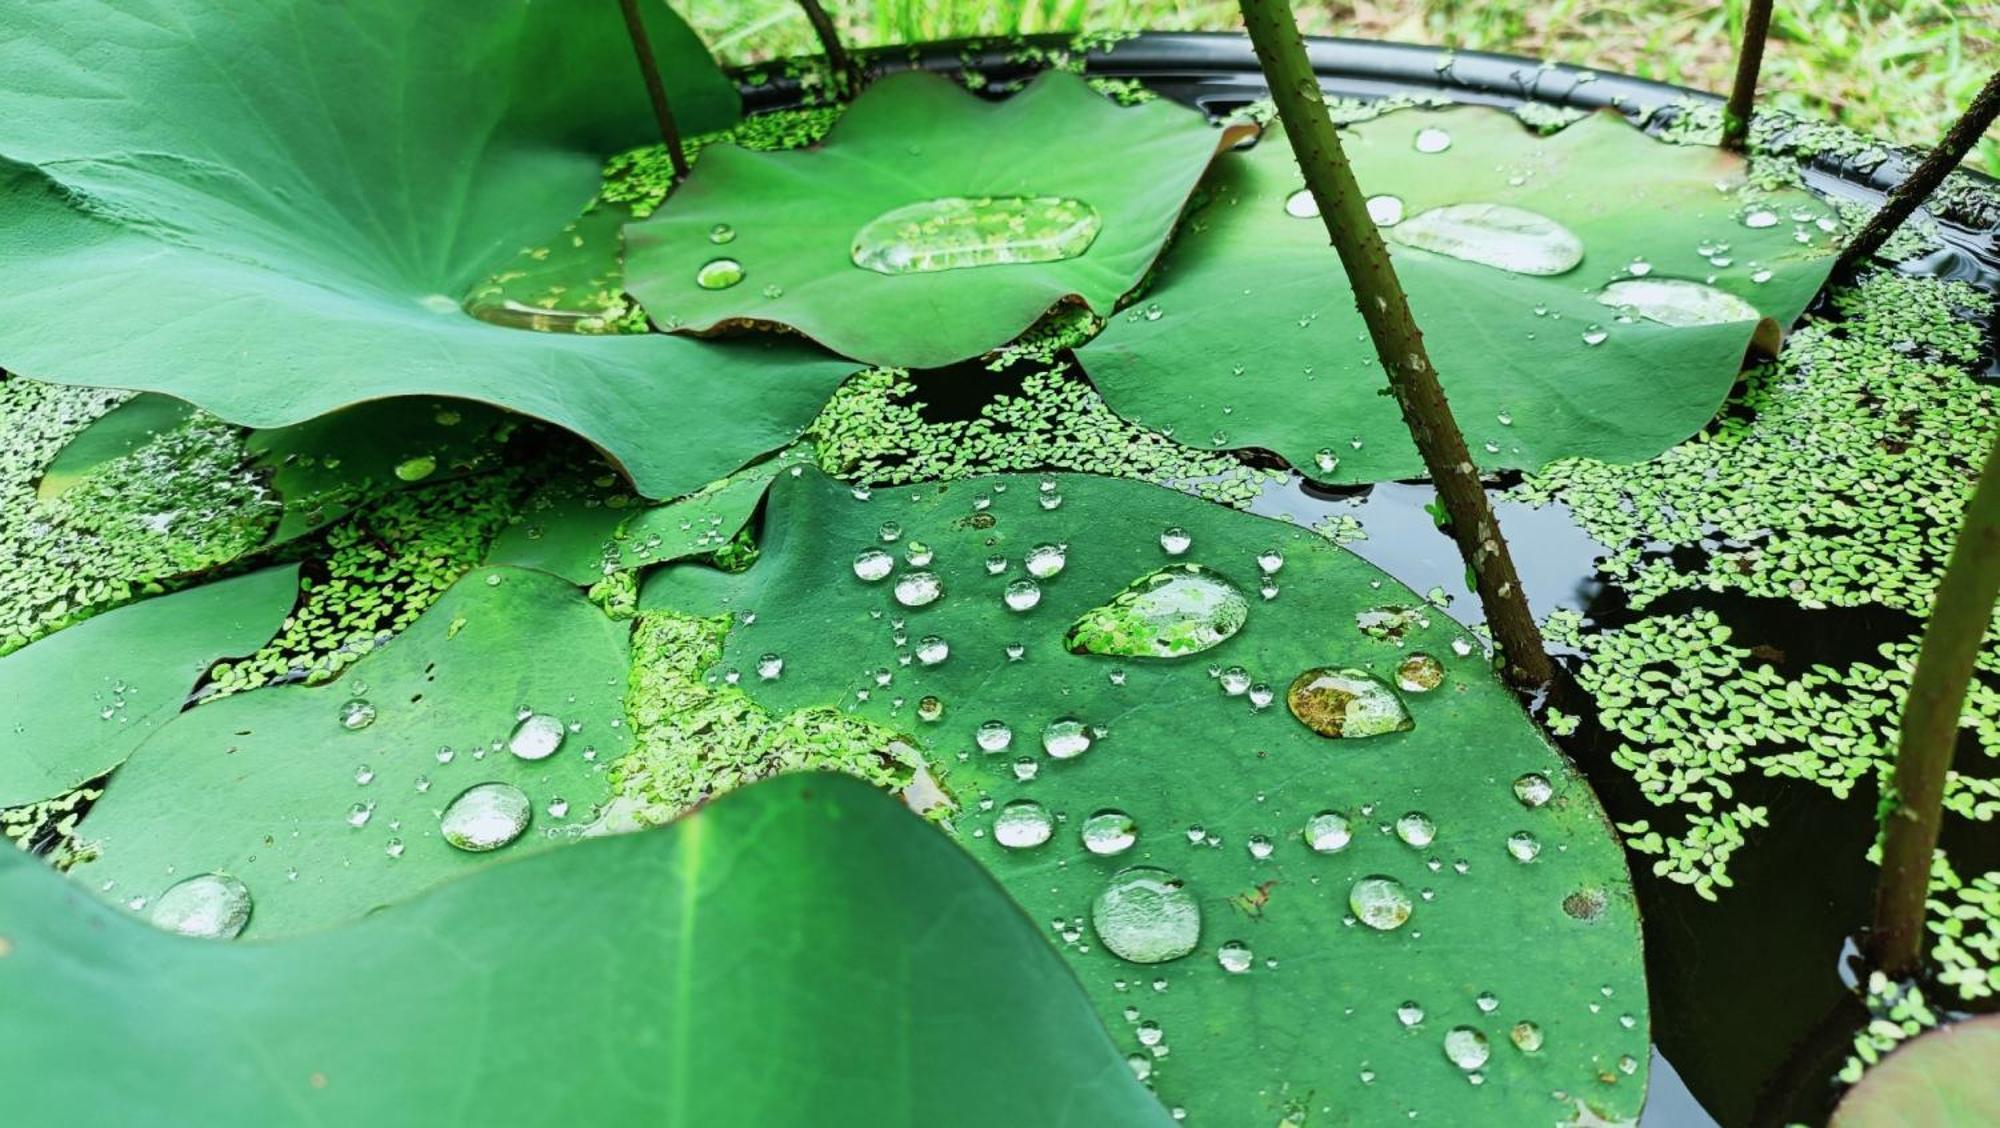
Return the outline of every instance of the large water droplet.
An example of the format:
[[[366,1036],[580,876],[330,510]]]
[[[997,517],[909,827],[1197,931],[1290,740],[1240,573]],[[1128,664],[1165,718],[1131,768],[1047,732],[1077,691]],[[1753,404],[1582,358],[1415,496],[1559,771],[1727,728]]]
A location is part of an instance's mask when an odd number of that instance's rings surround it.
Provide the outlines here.
[[[1408,218],[1390,229],[1390,238],[1400,244],[1519,274],[1538,276],[1560,275],[1578,266],[1585,251],[1580,238],[1552,218],[1504,204],[1468,203],[1432,208]]]
[[[1387,931],[1401,927],[1410,917],[1414,905],[1404,886],[1397,879],[1384,875],[1371,875],[1356,881],[1350,889],[1349,906],[1356,918],[1371,928]]]
[[[1059,197],[940,197],[898,207],[873,218],[856,233],[850,253],[854,265],[880,273],[894,275],[994,265],[1059,261],[1080,256],[1091,246],[1102,224],[1096,209],[1081,200]]]
[[[1024,562],[1027,572],[1036,579],[1044,579],[1052,577],[1060,573],[1066,565],[1066,547],[1050,544],[1043,544],[1032,548],[1026,556]]]
[[[376,709],[370,702],[360,698],[353,698],[342,704],[339,713],[339,719],[342,726],[351,731],[363,729],[372,724],[376,717]]]
[[[1090,853],[1100,856],[1110,856],[1122,853],[1136,843],[1138,828],[1134,819],[1124,811],[1109,809],[1094,813],[1084,823],[1081,834],[1083,844]]]
[[[1159,539],[1160,546],[1168,555],[1177,556],[1184,554],[1191,545],[1191,535],[1182,527],[1174,526],[1163,530]]]
[[[1405,658],[1398,664],[1396,672],[1398,687],[1407,692],[1420,693],[1432,691],[1441,684],[1445,675],[1442,664],[1435,657],[1425,653],[1413,653]]]
[[[1538,808],[1547,803],[1553,794],[1553,786],[1547,777],[1539,773],[1530,772],[1520,776],[1513,782],[1513,791],[1518,801],[1527,807]]]
[[[697,285],[704,289],[715,290],[725,289],[738,284],[745,278],[745,272],[741,263],[731,258],[717,258],[706,263],[699,268],[696,277]]]
[[[1304,830],[1304,839],[1311,849],[1322,854],[1336,853],[1346,848],[1351,840],[1350,824],[1346,817],[1334,811],[1324,811],[1309,819]]]
[[[941,637],[933,635],[919,639],[915,651],[915,656],[920,664],[927,667],[939,665],[948,658],[950,651],[948,642]]]
[[[895,560],[888,552],[871,548],[858,554],[854,560],[853,569],[857,578],[870,583],[877,582],[887,577],[894,568]]]
[[[1395,825],[1395,831],[1399,839],[1407,845],[1416,848],[1427,847],[1436,837],[1436,824],[1422,812],[1413,811],[1405,814],[1398,819]]]
[[[1013,735],[1011,729],[1005,722],[997,720],[988,720],[979,725],[975,734],[975,741],[981,750],[990,753],[997,753],[1005,750],[1010,746]]]
[[[558,750],[563,741],[565,733],[563,722],[555,716],[546,714],[532,714],[520,721],[509,741],[509,750],[516,756],[524,760],[536,761],[548,758]]]
[[[1044,749],[1051,758],[1062,760],[1073,759],[1089,749],[1093,740],[1086,727],[1082,722],[1072,718],[1065,718],[1050,722],[1045,729],[1042,737]]]
[[[1024,849],[1041,845],[1050,839],[1054,822],[1045,806],[1034,800],[1022,799],[1012,801],[1003,806],[994,823],[993,832],[995,841],[1008,849]]]
[[[517,839],[527,829],[531,816],[531,800],[518,788],[502,782],[487,782],[470,787],[451,802],[441,816],[440,833],[451,846],[470,852],[483,852],[498,849]]]
[[[1231,940],[1221,945],[1217,952],[1218,963],[1227,973],[1240,974],[1250,970],[1254,958],[1251,948],[1241,940]]]
[[[1288,195],[1283,206],[1287,214],[1296,218],[1317,218],[1321,213],[1316,199],[1309,188],[1301,188]]]
[[[1024,612],[1038,605],[1042,594],[1039,585],[1028,579],[1019,579],[1009,583],[1003,593],[1003,602],[1011,611]]]
[[[243,882],[232,876],[211,873],[190,877],[169,888],[152,907],[151,920],[157,927],[186,936],[223,940],[234,939],[244,930],[252,913],[253,903],[250,892]]]
[[[1733,294],[1701,283],[1673,278],[1619,280],[1606,286],[1596,297],[1599,303],[1625,310],[1656,323],[1675,327],[1761,320],[1762,314],[1756,307]]]
[[[1418,152],[1430,154],[1442,152],[1448,149],[1452,143],[1451,135],[1443,129],[1435,127],[1427,127],[1420,130],[1414,138],[1414,146]]]
[[[1071,652],[1134,657],[1172,658],[1195,654],[1219,644],[1241,630],[1250,608],[1242,594],[1221,575],[1194,563],[1164,567],[1138,579],[1104,605],[1083,614],[1065,635],[1065,644]]]
[[[928,571],[908,572],[898,578],[894,587],[894,595],[897,602],[906,607],[921,607],[936,601],[942,593],[942,582],[936,574]]]
[[[1103,945],[1115,955],[1132,963],[1155,964],[1177,959],[1194,950],[1200,940],[1201,916],[1199,904],[1177,876],[1155,867],[1132,867],[1117,873],[1093,904],[1092,923]]]
[[[1486,1036],[1477,1029],[1467,1026],[1459,1026],[1453,1028],[1445,1034],[1443,1041],[1444,1053],[1453,1064],[1466,1071],[1477,1070],[1486,1063],[1490,1055],[1490,1047]]]
[[[1517,831],[1509,836],[1506,842],[1506,848],[1510,856],[1519,862],[1526,863],[1534,861],[1541,849],[1540,841],[1531,833],[1526,831]]]
[[[1363,669],[1322,667],[1306,670],[1295,679],[1287,691],[1287,703],[1294,716],[1314,732],[1329,738],[1363,738],[1412,729],[1416,726],[1397,694],[1387,685]]]

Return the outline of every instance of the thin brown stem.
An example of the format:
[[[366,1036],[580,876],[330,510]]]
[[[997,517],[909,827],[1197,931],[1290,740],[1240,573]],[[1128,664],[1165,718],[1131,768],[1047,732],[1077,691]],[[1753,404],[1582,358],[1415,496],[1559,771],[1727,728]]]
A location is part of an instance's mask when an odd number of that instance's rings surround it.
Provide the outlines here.
[[[1938,144],[1915,169],[1898,184],[1881,207],[1841,252],[1840,265],[1850,268],[1873,255],[1918,206],[1934,192],[1952,170],[1956,168],[2000,115],[2000,71],[1995,72]]]
[[[658,124],[662,140],[668,151],[677,181],[687,176],[689,168],[656,61],[638,6],[638,0],[619,0],[627,28]]]
[[[1370,216],[1329,116],[1288,0],[1240,0],[1246,26],[1261,63],[1289,141],[1346,272],[1393,393],[1446,511],[1451,531],[1472,574],[1489,625],[1501,649],[1505,679],[1523,692],[1538,692],[1552,683],[1553,668],[1462,433],[1455,421],[1381,237]]]
[[[823,53],[843,96],[851,96],[859,92],[864,79],[862,71],[846,50],[840,39],[835,23],[818,0],[797,0],[821,44]]]
[[[1724,113],[1721,147],[1730,151],[1741,152],[1747,147],[1748,134],[1773,6],[1773,0],[1750,0],[1733,88]]]
[[[2000,435],[1996,438],[1965,511],[1963,523],[1936,593],[1903,711],[1893,782],[1893,801],[1887,815],[1871,945],[1878,967],[1894,978],[1906,978],[1922,965],[1925,909],[1931,864],[1939,833],[1943,792],[1958,739],[1963,700],[2000,591]]]

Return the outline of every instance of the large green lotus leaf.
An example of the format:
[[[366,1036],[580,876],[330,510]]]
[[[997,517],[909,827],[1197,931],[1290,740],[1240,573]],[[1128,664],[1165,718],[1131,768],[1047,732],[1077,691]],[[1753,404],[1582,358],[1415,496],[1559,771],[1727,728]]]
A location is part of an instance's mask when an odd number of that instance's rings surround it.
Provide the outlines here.
[[[657,326],[698,331],[746,321],[787,325],[847,356],[879,365],[936,366],[982,353],[1008,342],[1061,300],[1079,298],[1101,314],[1137,284],[1160,250],[1218,144],[1236,136],[1207,126],[1198,114],[1161,102],[1121,109],[1066,72],[1048,72],[1005,102],[987,102],[940,76],[914,71],[883,78],[860,97],[819,147],[795,152],[754,152],[731,145],[711,145],[690,177],[651,218],[626,228],[626,286]],[[940,247],[957,238],[958,252],[928,258],[938,268],[890,273],[858,265],[864,228],[887,213],[943,200],[988,201],[930,229],[954,234],[904,245]],[[710,290],[696,281],[706,263],[725,258],[741,264],[742,281]],[[718,224],[734,233],[726,244],[713,241]],[[1044,201],[1004,215],[1010,201]],[[961,255],[988,263],[943,267]]]
[[[355,402],[402,396],[447,396],[493,403],[570,428],[611,453],[649,495],[679,495],[792,438],[850,366],[770,341],[715,348],[669,337],[539,334],[473,320],[460,301],[523,245],[561,227],[596,191],[603,155],[647,138],[652,120],[617,6],[589,0],[508,0],[471,6],[439,0],[276,0],[242,9],[195,0],[47,0],[0,9],[0,324],[0,366],[46,380],[157,391],[190,401],[230,421],[263,428],[292,424]],[[646,5],[682,126],[697,131],[729,122],[736,97],[687,28],[661,4]]]
[[[1996,1085],[1996,1068],[2000,1068],[2000,1017],[1987,1015],[1931,1030],[1906,1044],[1869,1069],[1842,1100],[1831,1119],[1829,1128],[1980,1128],[2000,1123],[2000,1085]]]
[[[143,740],[176,716],[206,669],[218,659],[250,653],[271,638],[297,600],[298,568],[286,565],[151,599],[101,614],[0,659],[0,731],[6,734],[0,755],[0,809],[60,795],[120,764]]]
[[[1167,1124],[1163,1112],[1131,1077],[1070,973],[979,867],[888,798],[844,777],[796,775],[745,789],[656,832],[600,840],[490,868],[342,929],[274,944],[231,944],[171,937],[102,904],[16,851],[0,851],[0,1024],[9,1117],[20,1123],[877,1125],[1072,1126]],[[261,913],[269,881],[251,885]]]
[[[1585,782],[1535,730],[1468,640],[1382,572],[1312,533],[1143,484],[1088,476],[996,477],[876,492],[864,503],[843,486],[811,474],[777,479],[768,498],[760,561],[737,577],[677,564],[649,579],[642,605],[737,615],[717,670],[774,711],[833,706],[910,735],[959,806],[958,837],[1052,935],[1165,1102],[1208,1124],[1405,1123],[1410,1112],[1442,1124],[1554,1123],[1587,1106],[1610,1120],[1635,1117],[1644,1096],[1648,1015],[1638,917],[1621,851]],[[1225,578],[1249,604],[1241,630],[1209,649],[1167,659],[1070,653],[1064,642],[1071,625],[1156,569],[1190,563]],[[1395,683],[1400,663],[1421,652],[1441,663],[1442,687],[1399,696],[1415,728],[1360,739],[1320,737],[1288,712],[1286,688],[1310,667],[1355,668]],[[1182,959],[1131,963],[1106,949],[1107,938],[1145,956],[1133,929],[1099,917],[1093,907],[1122,870],[1139,865],[1168,870],[1200,909],[1199,942]],[[1370,876],[1393,878],[1409,901],[1407,922],[1384,931],[1356,921],[1349,899]],[[1107,810],[1130,816],[1137,843],[1102,856],[1079,841],[1088,819]],[[1309,820],[1326,811],[1349,820],[1352,844],[1320,854],[1303,839]],[[859,554],[877,550],[932,560],[867,583],[853,569]],[[1447,1057],[1447,1033],[1461,1026],[1484,1037],[1488,1060],[1469,1071]],[[1052,563],[1032,609],[1010,611],[1002,594]],[[1106,649],[1147,649],[1153,635],[1102,621]],[[1039,803],[1054,825],[1046,844],[1010,850],[995,841],[1033,839],[1036,812],[1021,802]],[[938,578],[941,598],[910,608],[895,593],[920,589],[919,571]],[[1553,795],[1538,807],[1516,799],[1517,779],[1542,776]],[[986,752],[977,734],[989,720],[1009,727],[1010,746]],[[1178,557],[1163,550],[1162,532],[1178,526],[1192,542]],[[1261,596],[1263,555],[1276,570],[1273,599]],[[1397,1011],[1412,1001],[1422,1018],[1406,1026]],[[1193,647],[1194,630],[1163,632]]]
[[[628,641],[625,627],[606,618],[568,583],[542,572],[488,567],[467,574],[407,630],[354,664],[339,680],[320,686],[285,685],[237,695],[183,713],[139,747],[77,830],[100,856],[73,869],[78,878],[118,903],[144,911],[181,877],[208,872],[230,873],[255,890],[257,907],[246,934],[268,938],[349,920],[502,856],[526,853],[577,834],[606,790],[600,770],[622,754],[628,741],[622,715]],[[466,790],[489,781],[512,785],[528,796],[531,820],[524,834],[498,853],[461,851],[441,837],[440,813]],[[533,760],[514,754],[538,736],[558,738],[554,752]]]
[[[1741,158],[1714,149],[1656,142],[1609,113],[1539,138],[1509,114],[1482,108],[1393,112],[1343,131],[1362,191],[1382,198],[1385,240],[1453,409],[1481,468],[1534,467],[1571,455],[1626,463],[1652,457],[1706,425],[1734,382],[1754,335],[1770,346],[1818,291],[1832,265],[1827,206],[1798,190],[1752,195]],[[1218,162],[1214,200],[1194,217],[1166,260],[1147,304],[1130,309],[1078,353],[1085,369],[1116,411],[1196,445],[1274,450],[1313,479],[1350,484],[1424,475],[1317,210],[1286,205],[1303,184],[1286,138],[1274,128],[1253,150]],[[1600,302],[1609,293],[1675,321],[1710,314],[1686,305],[1689,282],[1739,299],[1728,322],[1667,325]],[[1521,209],[1553,221],[1577,239],[1564,254],[1561,234],[1476,205]],[[1439,247],[1508,264],[1511,270],[1431,249]]]

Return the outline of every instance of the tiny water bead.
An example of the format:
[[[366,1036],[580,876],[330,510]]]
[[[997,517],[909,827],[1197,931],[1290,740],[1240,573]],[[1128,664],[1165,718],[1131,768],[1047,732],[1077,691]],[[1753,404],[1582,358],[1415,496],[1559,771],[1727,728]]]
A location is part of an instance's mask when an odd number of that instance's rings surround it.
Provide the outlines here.
[[[1003,593],[1003,602],[1008,609],[1017,612],[1024,612],[1030,610],[1039,604],[1042,594],[1039,585],[1029,579],[1019,579],[1009,583]]]
[[[1314,456],[1315,465],[1321,473],[1330,474],[1337,469],[1340,459],[1336,452],[1331,448],[1321,448]]]
[[[887,552],[873,548],[863,551],[856,556],[853,565],[854,574],[863,581],[870,583],[877,582],[887,577],[895,567],[894,558]]]
[[[1613,281],[1595,297],[1599,303],[1666,326],[1679,327],[1761,320],[1762,314],[1756,307],[1735,295],[1702,283],[1670,278]]]
[[[1403,1002],[1396,1010],[1396,1016],[1400,1024],[1405,1027],[1413,1027],[1422,1023],[1425,1017],[1426,1013],[1423,1007],[1416,1001],[1412,1000]]]
[[[1053,821],[1049,812],[1043,804],[1032,799],[1013,800],[1003,806],[994,822],[993,835],[996,842],[1009,849],[1024,849],[1039,846],[1047,842],[1052,835]]]
[[[485,852],[501,848],[516,840],[526,830],[531,818],[531,804],[526,794],[512,785],[499,782],[487,782],[472,786],[453,799],[441,815],[440,830],[446,842],[459,849],[471,852]]]
[[[1242,666],[1232,666],[1220,671],[1218,678],[1219,686],[1227,696],[1240,696],[1246,693],[1251,683],[1250,675]]]
[[[722,257],[711,260],[703,264],[697,272],[695,280],[699,287],[710,290],[722,290],[739,284],[745,278],[745,271],[741,263],[731,258]]]
[[[899,523],[894,521],[885,521],[878,528],[878,537],[884,543],[893,543],[902,537],[902,529]]]
[[[1412,899],[1400,881],[1387,875],[1371,875],[1358,880],[1350,887],[1349,906],[1355,917],[1370,928],[1382,931],[1390,931],[1398,928],[1408,921],[1413,909]]]
[[[1518,274],[1534,276],[1556,276],[1572,270],[1582,261],[1584,250],[1581,238],[1550,217],[1509,205],[1486,203],[1464,203],[1429,209],[1410,217],[1390,229],[1389,236],[1395,243]]]
[[[1199,904],[1179,877],[1159,868],[1141,866],[1119,871],[1096,899],[1092,908],[1092,924],[1105,948],[1123,960],[1140,964],[1159,964],[1186,956],[1198,946],[1202,920]]]
[[[1065,546],[1050,544],[1043,544],[1032,548],[1025,557],[1025,567],[1030,576],[1036,579],[1047,579],[1060,573],[1066,565],[1067,551]]]
[[[1540,841],[1531,833],[1526,831],[1517,831],[1509,836],[1506,842],[1507,853],[1518,862],[1527,863],[1534,861],[1541,849]]]
[[[1524,1020],[1513,1025],[1509,1032],[1510,1040],[1516,1048],[1525,1053],[1532,1053],[1540,1050],[1544,1042],[1544,1036],[1541,1029],[1536,1023]]]
[[[1081,755],[1091,747],[1092,736],[1082,722],[1071,717],[1052,721],[1044,730],[1042,740],[1044,749],[1051,758],[1061,760],[1073,759]]]
[[[1123,810],[1107,809],[1092,814],[1084,823],[1081,832],[1082,842],[1088,852],[1098,856],[1114,856],[1131,848],[1137,842],[1138,826],[1134,819]]]
[[[1265,835],[1251,835],[1246,841],[1246,848],[1252,859],[1261,861],[1267,859],[1274,853],[1275,847],[1271,840]]]
[[[1071,652],[1142,658],[1173,658],[1194,654],[1212,648],[1236,634],[1247,620],[1250,606],[1243,594],[1223,576],[1198,564],[1175,564],[1156,570],[1132,582],[1107,603],[1082,614],[1065,635],[1065,645]]]
[[[1350,823],[1346,817],[1334,811],[1322,811],[1307,821],[1303,834],[1306,844],[1317,853],[1328,854],[1336,853],[1344,849],[1350,844],[1352,837]]]
[[[730,225],[723,223],[717,223],[712,226],[708,233],[709,241],[714,244],[725,244],[735,240],[736,232]]]
[[[1539,773],[1530,772],[1517,777],[1512,786],[1513,792],[1518,801],[1525,807],[1538,808],[1546,804],[1553,795],[1553,786],[1547,777]]]
[[[1366,671],[1353,668],[1318,667],[1301,673],[1287,690],[1287,703],[1294,717],[1322,737],[1355,739],[1411,730],[1416,726],[1401,700],[1390,687]]]
[[[1452,138],[1446,130],[1435,127],[1425,127],[1417,132],[1414,138],[1413,145],[1418,152],[1432,154],[1444,152],[1451,147]]]
[[[927,695],[919,700],[916,707],[916,713],[919,719],[925,722],[935,722],[941,718],[944,712],[944,702],[939,697]]]
[[[1586,327],[1581,335],[1581,339],[1585,345],[1594,347],[1602,344],[1608,339],[1609,333],[1599,325],[1593,324]]]
[[[236,938],[246,927],[253,910],[253,900],[247,885],[233,876],[210,873],[187,878],[170,887],[154,904],[150,916],[152,923],[163,930],[191,937],[225,940]]]
[[[1448,1031],[1443,1038],[1443,1051],[1448,1060],[1461,1069],[1469,1072],[1480,1068],[1486,1064],[1490,1056],[1490,1045],[1485,1035],[1477,1029],[1469,1026],[1457,1026]]]
[[[1444,680],[1445,672],[1441,662],[1434,656],[1422,652],[1410,654],[1398,664],[1396,671],[1397,686],[1406,692],[1423,693],[1436,689]]]
[[[1006,750],[1011,744],[1013,737],[1012,729],[1004,722],[997,720],[988,720],[980,724],[975,733],[975,742],[981,750],[990,753],[996,753]]]
[[[1220,946],[1217,952],[1218,964],[1227,972],[1234,974],[1241,974],[1250,970],[1254,958],[1251,948],[1241,940],[1231,940]]]
[[[936,601],[942,594],[943,586],[939,577],[934,573],[927,571],[908,572],[897,578],[893,591],[898,604],[912,608],[925,606]]]
[[[531,714],[521,720],[509,740],[508,749],[520,759],[534,761],[548,758],[560,748],[565,735],[564,723],[557,717],[546,714]]]
[[[1077,257],[1087,251],[1101,229],[1101,217],[1089,203],[1067,197],[940,197],[899,206],[873,218],[856,233],[850,251],[854,265],[882,274],[897,275],[996,265],[1061,261]]]
[[[338,714],[340,725],[350,731],[357,731],[368,727],[376,718],[376,708],[369,702],[359,697],[347,701],[341,706]]]
[[[1481,992],[1475,999],[1475,1004],[1481,1012],[1489,1014],[1497,1010],[1499,1003],[1497,996],[1490,992]]]
[[[1428,816],[1421,812],[1412,811],[1401,816],[1395,823],[1395,833],[1403,843],[1414,848],[1421,848],[1430,845],[1436,835],[1436,825]]]

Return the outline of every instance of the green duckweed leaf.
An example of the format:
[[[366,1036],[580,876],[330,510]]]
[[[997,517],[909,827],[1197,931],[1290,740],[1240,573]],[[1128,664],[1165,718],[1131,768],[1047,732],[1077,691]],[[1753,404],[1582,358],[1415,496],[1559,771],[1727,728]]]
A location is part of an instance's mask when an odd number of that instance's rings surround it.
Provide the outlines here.
[[[1482,468],[1533,467],[1573,455],[1627,463],[1651,457],[1703,427],[1729,392],[1753,336],[1770,348],[1820,288],[1832,266],[1829,206],[1793,189],[1756,196],[1743,187],[1744,162],[1712,148],[1656,142],[1613,115],[1598,115],[1543,139],[1494,109],[1394,112],[1343,131],[1361,189],[1375,198],[1387,245],[1474,459]],[[1288,143],[1276,127],[1253,150],[1218,161],[1213,202],[1191,217],[1143,307],[1132,307],[1077,353],[1088,375],[1117,412],[1198,446],[1274,450],[1311,478],[1343,484],[1422,476],[1424,472],[1315,207],[1310,205]],[[1613,286],[1612,297],[1672,322],[1718,306],[1686,301],[1712,287],[1767,317],[1687,326],[1622,315],[1598,297]]]
[[[1924,1033],[1869,1069],[1843,1099],[1831,1117],[1830,1128],[1899,1128],[1919,1124],[1931,1128],[1975,1128],[2000,1123],[2000,1087],[1995,1086],[1995,1065],[2000,1062],[2000,1016],[1986,1016],[1958,1022]]]
[[[1475,648],[1439,614],[1420,610],[1369,636],[1356,615],[1388,605],[1421,609],[1423,601],[1360,559],[1311,533],[1143,484],[1077,475],[1002,476],[876,491],[868,502],[811,473],[779,476],[767,501],[760,561],[737,577],[677,564],[648,579],[641,606],[735,616],[716,670],[773,713],[831,707],[908,736],[957,805],[956,836],[1051,934],[1164,1102],[1208,1123],[1349,1122],[1532,1123],[1576,1116],[1579,1102],[1611,1121],[1636,1117],[1646,1088],[1647,1008],[1637,911],[1621,851],[1585,782],[1533,728]],[[1229,581],[1249,603],[1239,628],[1173,659],[1070,653],[1063,642],[1074,623],[1161,567],[1193,564]],[[1420,652],[1438,660],[1439,688],[1396,694],[1415,727],[1365,738],[1322,738],[1289,715],[1285,691],[1304,670],[1349,667],[1393,686],[1405,661]],[[1155,866],[1178,878],[1201,916],[1197,937],[1163,927],[1133,939],[1094,908],[1118,872]],[[1478,1084],[1446,1054],[1449,1031],[1474,1028],[1488,1047]],[[1385,931],[1355,921],[1356,907],[1393,919],[1396,898],[1367,900],[1378,875],[1401,885],[1407,922]],[[1309,823],[1325,811],[1345,820],[1350,844],[1327,854],[1307,845]],[[1124,824],[1103,811],[1128,816],[1137,840],[1119,854],[1097,854],[1081,840],[1094,824],[1108,846]],[[1105,950],[1112,943],[1155,954],[1193,946],[1178,960],[1135,964]],[[1387,712],[1361,710],[1349,722],[1394,729]],[[1189,538],[1179,556],[1161,544],[1170,527]],[[761,676],[764,654],[783,660],[776,677]],[[1421,1022],[1398,1020],[1405,1001],[1421,1007]]]
[[[650,219],[627,227],[626,286],[657,326],[701,332],[745,321],[786,325],[847,356],[882,365],[936,366],[994,349],[1022,332],[1058,302],[1077,298],[1102,314],[1137,283],[1154,260],[1213,153],[1237,135],[1208,127],[1196,113],[1161,102],[1121,109],[1067,73],[1048,72],[1005,102],[986,102],[940,76],[916,72],[886,76],[858,98],[820,146],[797,152],[754,152],[731,145],[711,145],[688,180]],[[698,280],[706,265],[725,260],[741,266],[741,280],[724,288],[705,288]],[[911,238],[895,218],[868,235],[870,225],[896,211],[925,234]],[[895,248],[929,248],[906,259]],[[931,206],[928,217],[904,211]]]
[[[0,754],[0,809],[57,796],[116,767],[151,734],[174,718],[207,668],[217,659],[250,653],[270,638],[293,606],[298,592],[298,568],[286,565],[147,600],[102,614],[0,659],[0,730],[6,733],[4,756]]]
[[[652,496],[677,496],[791,440],[852,366],[772,341],[709,346],[670,337],[535,333],[474,320],[460,303],[526,242],[560,229],[595,193],[605,155],[649,137],[652,119],[617,7],[587,0],[511,0],[475,9],[434,0],[331,5],[285,0],[249,12],[188,0],[53,0],[0,12],[0,249],[0,366],[44,380],[162,392],[253,428],[291,425],[357,402],[413,395],[483,400],[566,427],[605,449]],[[735,118],[737,97],[692,34],[663,4],[647,4],[653,40],[684,130],[709,130]],[[76,325],[103,328],[79,348]]]
[[[356,918],[498,857],[526,853],[576,835],[606,791],[599,770],[623,753],[628,740],[622,717],[628,630],[604,617],[568,583],[538,571],[491,567],[466,574],[411,626],[326,685],[283,685],[231,696],[180,715],[137,750],[77,831],[100,855],[72,870],[80,880],[119,904],[153,904],[180,874],[229,873],[256,889],[257,909],[246,936],[282,936]],[[488,781],[512,785],[527,796],[531,817],[525,833],[500,855],[461,851],[443,841],[439,815],[465,790]],[[513,747],[535,751],[553,735],[557,747],[537,760],[521,757]]]
[[[1065,1126],[1168,1124],[1165,1115],[1131,1076],[1065,966],[975,864],[879,792],[842,777],[796,775],[745,789],[656,832],[604,839],[490,868],[344,928],[278,943],[234,944],[173,938],[98,902],[14,850],[0,851],[0,1049],[8,1065],[8,1110],[25,1122],[174,1123],[588,1123]],[[280,876],[247,877],[258,917]],[[77,1046],[117,1048],[79,1069]]]

